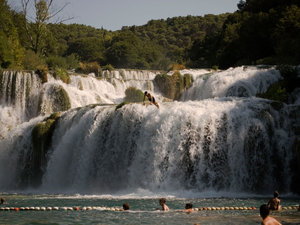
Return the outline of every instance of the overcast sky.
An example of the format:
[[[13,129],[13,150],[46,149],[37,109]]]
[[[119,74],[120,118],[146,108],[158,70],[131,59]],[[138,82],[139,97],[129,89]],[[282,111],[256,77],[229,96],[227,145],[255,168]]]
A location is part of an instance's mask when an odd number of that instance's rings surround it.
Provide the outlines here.
[[[67,1],[69,4],[60,15],[66,17],[73,17],[75,18],[66,23],[75,23],[89,25],[98,28],[104,27],[102,28],[109,30],[119,30],[124,26],[141,25],[145,24],[152,19],[165,19],[169,17],[193,15],[191,16],[202,16],[206,14],[219,14],[229,12],[234,12],[237,8],[237,4],[240,0],[55,0],[55,7],[58,8],[64,5]],[[9,4],[14,8],[20,8],[20,4],[21,0],[8,0]]]

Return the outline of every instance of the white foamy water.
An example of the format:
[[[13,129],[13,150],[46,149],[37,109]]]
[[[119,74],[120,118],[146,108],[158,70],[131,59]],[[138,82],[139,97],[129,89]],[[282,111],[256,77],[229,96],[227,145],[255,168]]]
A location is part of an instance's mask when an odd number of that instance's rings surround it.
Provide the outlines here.
[[[136,196],[157,196],[153,193],[163,193],[167,196],[185,196],[189,193],[205,193],[212,196],[216,193],[254,193],[271,192],[279,186],[283,187],[284,191],[290,191],[291,180],[290,161],[294,156],[291,150],[295,136],[291,130],[291,122],[288,117],[290,108],[286,107],[276,112],[269,101],[253,97],[256,93],[265,91],[269,85],[281,78],[276,69],[260,69],[252,67],[238,67],[219,72],[209,73],[205,70],[190,72],[196,80],[190,88],[185,91],[182,102],[160,103],[160,110],[153,105],[129,104],[116,111],[114,105],[99,106],[90,104],[110,104],[119,103],[125,95],[126,88],[132,86],[142,90],[150,90],[157,97],[153,85],[154,74],[143,72],[126,73],[121,71],[110,73],[99,79],[92,76],[71,76],[71,84],[66,84],[49,76],[47,83],[42,84],[37,80],[35,88],[29,90],[26,79],[36,79],[31,75],[24,79],[17,73],[8,74],[0,83],[6,87],[2,92],[0,109],[2,132],[0,143],[0,191],[9,191],[27,188],[32,192],[47,193],[72,193],[93,194],[101,196],[138,194]],[[39,113],[48,115],[54,111],[56,102],[54,96],[57,89],[63,87],[70,99],[72,109],[63,113],[54,125],[49,143],[42,141],[38,147],[33,145],[32,129],[46,117],[38,117]]]
[[[288,124],[279,124],[280,116],[270,108],[268,102],[257,99],[242,100],[232,98],[211,100],[170,103],[162,105],[159,110],[154,106],[147,107],[137,104],[128,105],[119,110],[115,111],[115,107],[109,106],[88,107],[69,111],[63,115],[56,127],[53,135],[51,147],[48,151],[47,158],[48,162],[44,169],[41,190],[48,192],[113,193],[122,190],[130,191],[140,188],[154,192],[174,192],[192,189],[198,191],[217,190],[243,192],[251,192],[256,190],[271,191],[279,183],[284,183],[287,188],[289,184],[289,171],[288,166],[283,166],[280,171],[281,175],[279,181],[267,175],[279,169],[274,164],[273,158],[282,159],[282,165],[287,165],[291,156],[289,149],[291,137],[283,131]],[[30,134],[24,131],[27,135],[18,136],[16,140],[24,145],[18,146],[14,140],[9,144],[0,147],[9,149],[14,148],[15,154],[8,156],[0,155],[3,166],[13,161],[25,162],[26,156],[25,152],[30,152]],[[17,169],[7,174],[1,174],[1,189],[12,188],[4,180],[8,179],[17,180],[21,173]],[[261,176],[261,180],[257,182],[257,176]],[[22,168],[22,163],[18,165]]]
[[[268,87],[273,83],[277,82],[281,77],[279,71],[273,68],[269,69],[258,69],[255,67],[249,67],[241,66],[243,67],[231,68],[225,71],[210,73],[212,74],[206,74],[197,77],[191,87],[184,92],[181,99],[184,101],[191,100],[200,100],[209,98],[230,96],[245,97],[255,96],[258,93],[262,93],[266,92]]]

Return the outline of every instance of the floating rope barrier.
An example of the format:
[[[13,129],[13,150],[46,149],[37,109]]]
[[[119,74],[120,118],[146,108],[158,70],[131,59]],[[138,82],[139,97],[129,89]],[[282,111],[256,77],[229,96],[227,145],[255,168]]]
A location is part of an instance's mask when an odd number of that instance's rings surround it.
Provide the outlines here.
[[[87,211],[91,210],[108,211],[124,211],[124,209],[123,208],[105,207],[86,206],[82,207],[74,206],[76,207],[0,207],[0,211]],[[194,208],[194,211],[205,211],[230,210],[238,210],[242,211],[247,210],[255,210],[258,208],[254,207],[236,207],[238,206],[232,207],[227,206],[225,207],[206,207]],[[284,206],[283,205],[282,210],[300,210],[300,206]]]

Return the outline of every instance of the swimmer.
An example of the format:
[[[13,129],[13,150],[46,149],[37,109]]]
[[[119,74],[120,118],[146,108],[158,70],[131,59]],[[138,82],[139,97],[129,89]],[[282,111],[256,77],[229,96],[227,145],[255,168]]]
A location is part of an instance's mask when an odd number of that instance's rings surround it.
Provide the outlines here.
[[[278,191],[275,191],[274,194],[274,198],[270,199],[267,205],[268,205],[269,209],[272,210],[281,210],[280,201],[279,197],[278,199],[279,194]]]
[[[169,211],[169,209],[167,205],[166,204],[166,199],[165,198],[161,198],[160,200],[159,198],[159,203],[162,207],[162,210],[165,211]]]
[[[263,225],[281,225],[281,223],[280,223],[275,219],[273,217],[269,216],[270,210],[269,212],[269,207],[265,204],[264,204],[260,206],[260,216],[262,217],[263,221],[260,223]]]
[[[155,99],[149,92],[145,91],[144,94],[143,104],[145,104],[145,99],[146,95],[147,97],[150,102],[151,105],[153,103],[159,110],[159,106]]]
[[[123,210],[125,211],[130,209],[130,207],[128,203],[124,203],[123,206]]]
[[[7,203],[5,199],[5,198],[2,197],[1,200],[1,204],[6,204]]]
[[[192,203],[187,203],[185,207],[185,211],[184,209],[183,212],[193,212],[194,210],[193,211],[193,207]]]

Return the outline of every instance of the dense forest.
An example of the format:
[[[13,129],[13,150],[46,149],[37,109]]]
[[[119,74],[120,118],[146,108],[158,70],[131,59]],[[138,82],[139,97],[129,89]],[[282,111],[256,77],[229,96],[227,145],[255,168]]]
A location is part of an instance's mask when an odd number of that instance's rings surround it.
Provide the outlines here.
[[[129,26],[117,31],[110,31],[77,24],[50,23],[47,19],[48,11],[47,5],[45,0],[38,1],[37,10],[40,14],[40,19],[34,22],[27,20],[23,11],[16,11],[8,6],[7,0],[0,0],[0,68],[26,69],[30,70],[43,69],[54,70],[58,68],[65,69],[78,69],[83,71],[120,68],[154,69],[165,70],[179,68],[194,68],[213,67],[226,68],[239,65],[272,64],[288,64],[297,65],[300,61],[300,4],[298,0],[249,0],[237,2],[237,12],[218,15],[192,16],[168,18],[164,20],[152,20],[142,26]]]

